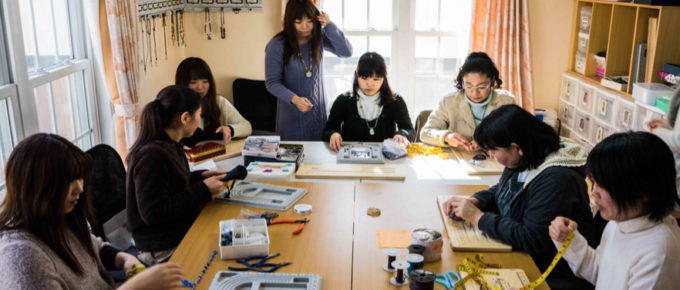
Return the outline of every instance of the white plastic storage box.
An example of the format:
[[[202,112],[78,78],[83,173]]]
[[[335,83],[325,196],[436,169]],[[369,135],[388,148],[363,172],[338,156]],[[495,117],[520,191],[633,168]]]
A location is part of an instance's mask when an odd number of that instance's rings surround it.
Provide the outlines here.
[[[560,101],[558,116],[562,123],[562,127],[565,127],[572,128],[574,124],[574,119],[575,107],[562,101]]]
[[[559,136],[565,137],[567,138],[571,138],[572,134],[572,130],[570,128],[563,126],[560,128],[560,132]]]
[[[589,114],[593,112],[592,111],[594,100],[595,88],[591,86],[581,83],[578,87],[578,93],[576,102],[578,108],[585,112]]]
[[[663,111],[655,107],[637,103],[635,104],[637,105],[634,124],[634,129],[642,131],[650,131],[650,129],[647,125],[648,122],[655,119],[662,119],[666,116]]]
[[[578,52],[575,56],[574,67],[574,71],[578,73],[584,75],[585,73],[586,55],[587,54]]]
[[[562,79],[562,85],[560,97],[563,101],[573,105],[575,104],[576,96],[578,92],[578,80],[573,77],[568,75],[565,72]]]
[[[647,105],[654,106],[657,98],[666,96],[670,98],[673,93],[673,89],[665,85],[657,83],[633,83],[633,97],[636,101]]]
[[[615,115],[615,127],[620,131],[624,131],[635,130],[634,125],[635,114],[637,107],[634,103],[629,101],[622,98],[618,98],[615,100],[617,109]]]
[[[613,128],[607,124],[603,122],[599,121],[595,119],[596,120],[592,120],[590,138],[589,140],[591,144],[596,144],[615,132]]]
[[[587,50],[587,48],[589,36],[588,32],[580,31],[578,34],[578,51],[579,53],[583,53],[585,54]]]
[[[606,124],[610,125],[614,124],[614,119],[616,107],[616,102],[617,96],[609,93],[603,90],[595,90],[595,99],[593,111],[593,115],[598,119],[605,122]]]
[[[592,12],[592,6],[584,6],[581,8],[580,15],[580,22],[579,26],[582,32],[583,31],[589,31],[590,27]]]
[[[579,110],[576,110],[575,113],[574,125],[572,128],[573,132],[577,133],[579,136],[583,136],[585,137],[589,136],[591,119],[590,115]]]
[[[218,245],[220,249],[220,253],[221,259],[234,259],[255,256],[265,256],[269,254],[269,249],[270,241],[267,228],[267,224],[265,219],[231,219],[233,220],[219,221],[220,234],[218,238]]]
[[[294,174],[296,170],[296,163],[270,162],[265,162],[255,161],[249,163],[247,169],[247,173],[246,180],[250,181],[255,180],[290,180]]]

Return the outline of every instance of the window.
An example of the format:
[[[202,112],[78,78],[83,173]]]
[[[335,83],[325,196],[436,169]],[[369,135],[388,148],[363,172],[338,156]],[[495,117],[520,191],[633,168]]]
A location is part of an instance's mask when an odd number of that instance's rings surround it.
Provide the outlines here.
[[[325,0],[323,9],[337,25],[341,28],[352,44],[354,50],[351,58],[341,59],[330,53],[324,53],[324,74],[326,90],[329,97],[329,108],[337,95],[351,89],[354,71],[360,56],[367,51],[376,51],[384,57],[388,66],[388,74],[391,87],[406,99],[412,119],[422,110],[434,108],[447,93],[454,91],[454,78],[468,52],[472,0]]]
[[[6,19],[0,19],[0,87],[0,166],[0,173],[14,146],[24,137],[40,132],[45,132],[58,134],[73,142],[83,150],[87,150],[99,141],[96,129],[95,102],[91,61],[86,53],[87,43],[82,2],[78,0],[22,0],[22,1],[0,1]],[[4,171],[0,178],[0,190],[4,189]]]

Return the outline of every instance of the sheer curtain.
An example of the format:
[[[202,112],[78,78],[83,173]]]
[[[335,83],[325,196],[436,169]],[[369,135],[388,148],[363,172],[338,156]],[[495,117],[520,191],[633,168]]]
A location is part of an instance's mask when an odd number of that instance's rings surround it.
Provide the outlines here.
[[[484,51],[493,59],[499,69],[504,88],[516,95],[516,103],[531,113],[534,109],[534,101],[532,79],[532,68],[530,52],[528,5],[527,0],[475,0],[473,8],[470,49],[472,51]]]

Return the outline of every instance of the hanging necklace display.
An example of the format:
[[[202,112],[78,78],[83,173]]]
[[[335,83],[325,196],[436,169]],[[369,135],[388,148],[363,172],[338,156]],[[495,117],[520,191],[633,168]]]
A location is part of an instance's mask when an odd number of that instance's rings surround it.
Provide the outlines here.
[[[206,7],[205,9],[204,18],[204,32],[206,33],[208,41],[209,40],[213,39],[211,38],[212,30],[211,17],[210,13],[209,8]]]
[[[167,47],[166,28],[166,15],[165,11],[162,15],[163,36],[164,40],[164,55],[166,61],[168,59],[167,52]]]
[[[363,116],[364,116],[364,122],[365,120],[367,126],[369,129],[369,133],[371,136],[375,135],[375,129],[377,126],[379,121],[379,117],[381,114],[383,107],[382,105],[379,105],[378,113],[376,117],[374,126],[370,126],[368,121],[366,118],[366,114],[365,112],[362,104],[359,104],[359,107]]]
[[[174,45],[175,39],[175,22],[174,11],[170,11],[170,19],[169,19],[171,26],[171,43],[173,43]]]
[[[143,40],[145,34],[144,27],[144,18],[142,17],[140,17],[141,35],[141,50],[142,48],[141,58],[140,60],[142,65],[143,65],[144,72],[146,72],[146,60],[145,62],[146,54],[145,43],[144,38]]]
[[[159,65],[158,58],[157,48],[156,33],[156,23],[155,18],[156,20],[156,15],[153,15],[152,18],[152,27],[153,35],[154,55],[155,65],[157,66]]]
[[[186,46],[185,42],[184,33],[184,28],[185,30],[184,24],[183,11],[179,11],[179,24],[180,28],[179,29],[179,33],[181,40],[181,44],[184,46]]]
[[[226,37],[226,29],[225,22],[224,7],[220,8],[221,14],[221,22],[220,29],[221,39],[225,39]]]
[[[151,47],[151,24],[149,16],[147,15],[146,19],[147,39],[148,56],[149,58],[147,62],[148,63],[150,68],[153,66],[152,63],[153,57]]]
[[[176,38],[177,46],[180,46],[180,42],[179,27],[179,15],[180,11],[179,10],[175,12],[175,17],[174,21],[175,21],[176,34]]]
[[[310,48],[310,66],[308,67],[305,61],[300,52],[298,52],[298,57],[300,60],[303,66],[305,71],[305,75],[307,78],[311,78],[312,77],[312,73],[311,69],[313,68],[313,63],[312,65],[313,60],[312,56],[311,58],[312,52]]]

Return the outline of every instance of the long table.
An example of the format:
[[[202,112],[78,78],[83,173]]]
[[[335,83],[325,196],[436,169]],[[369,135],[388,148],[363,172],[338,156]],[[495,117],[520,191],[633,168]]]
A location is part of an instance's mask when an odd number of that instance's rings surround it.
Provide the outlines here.
[[[486,186],[452,185],[402,184],[395,183],[269,182],[275,184],[305,188],[309,193],[299,202],[313,205],[313,212],[306,217],[311,220],[300,234],[295,236],[290,233],[298,226],[289,224],[269,226],[270,253],[280,252],[281,256],[270,260],[274,262],[294,262],[280,269],[276,273],[315,273],[321,275],[324,289],[394,289],[388,281],[393,274],[380,269],[387,259],[381,249],[376,247],[375,231],[379,229],[399,229],[410,230],[422,226],[443,230],[443,224],[437,209],[436,196],[444,194],[472,194]],[[195,281],[212,251],[218,249],[218,221],[237,218],[242,207],[262,214],[263,209],[211,202],[202,211],[170,260],[182,266],[188,280]],[[507,253],[485,253],[487,261],[501,263],[508,268],[522,268],[532,281],[541,275],[529,255],[518,252]],[[438,273],[456,269],[455,265],[460,264],[463,258],[475,253],[455,253],[450,250],[447,235],[444,233],[444,249],[441,261],[426,264],[425,269]],[[219,260],[219,253],[208,269],[197,289],[207,289],[217,271],[225,271],[229,265],[240,266],[232,260]],[[382,215],[374,219],[366,215],[366,208],[373,205],[381,209]],[[290,210],[279,213],[281,218],[302,218]],[[539,289],[548,289],[544,283]],[[407,285],[399,289],[408,289]]]
[[[496,184],[500,175],[469,175],[452,155],[449,160],[443,160],[436,156],[417,156],[415,157],[408,157],[395,160],[386,160],[386,164],[403,165],[406,169],[406,176],[404,181],[378,181],[374,180],[358,179],[360,182],[410,183],[421,184],[452,184],[475,185],[491,185]],[[308,163],[327,164],[336,164],[336,152],[332,151],[327,142],[315,141],[291,141],[281,143],[302,144],[304,147],[304,162]],[[237,156],[215,162],[219,170],[227,171],[238,165],[243,165],[243,156]],[[303,181],[320,182],[325,180],[319,179],[310,180],[308,179],[297,179],[293,178],[294,181]],[[342,182],[356,182],[357,179],[345,179],[347,180],[335,180]],[[354,142],[345,142],[349,144]]]

